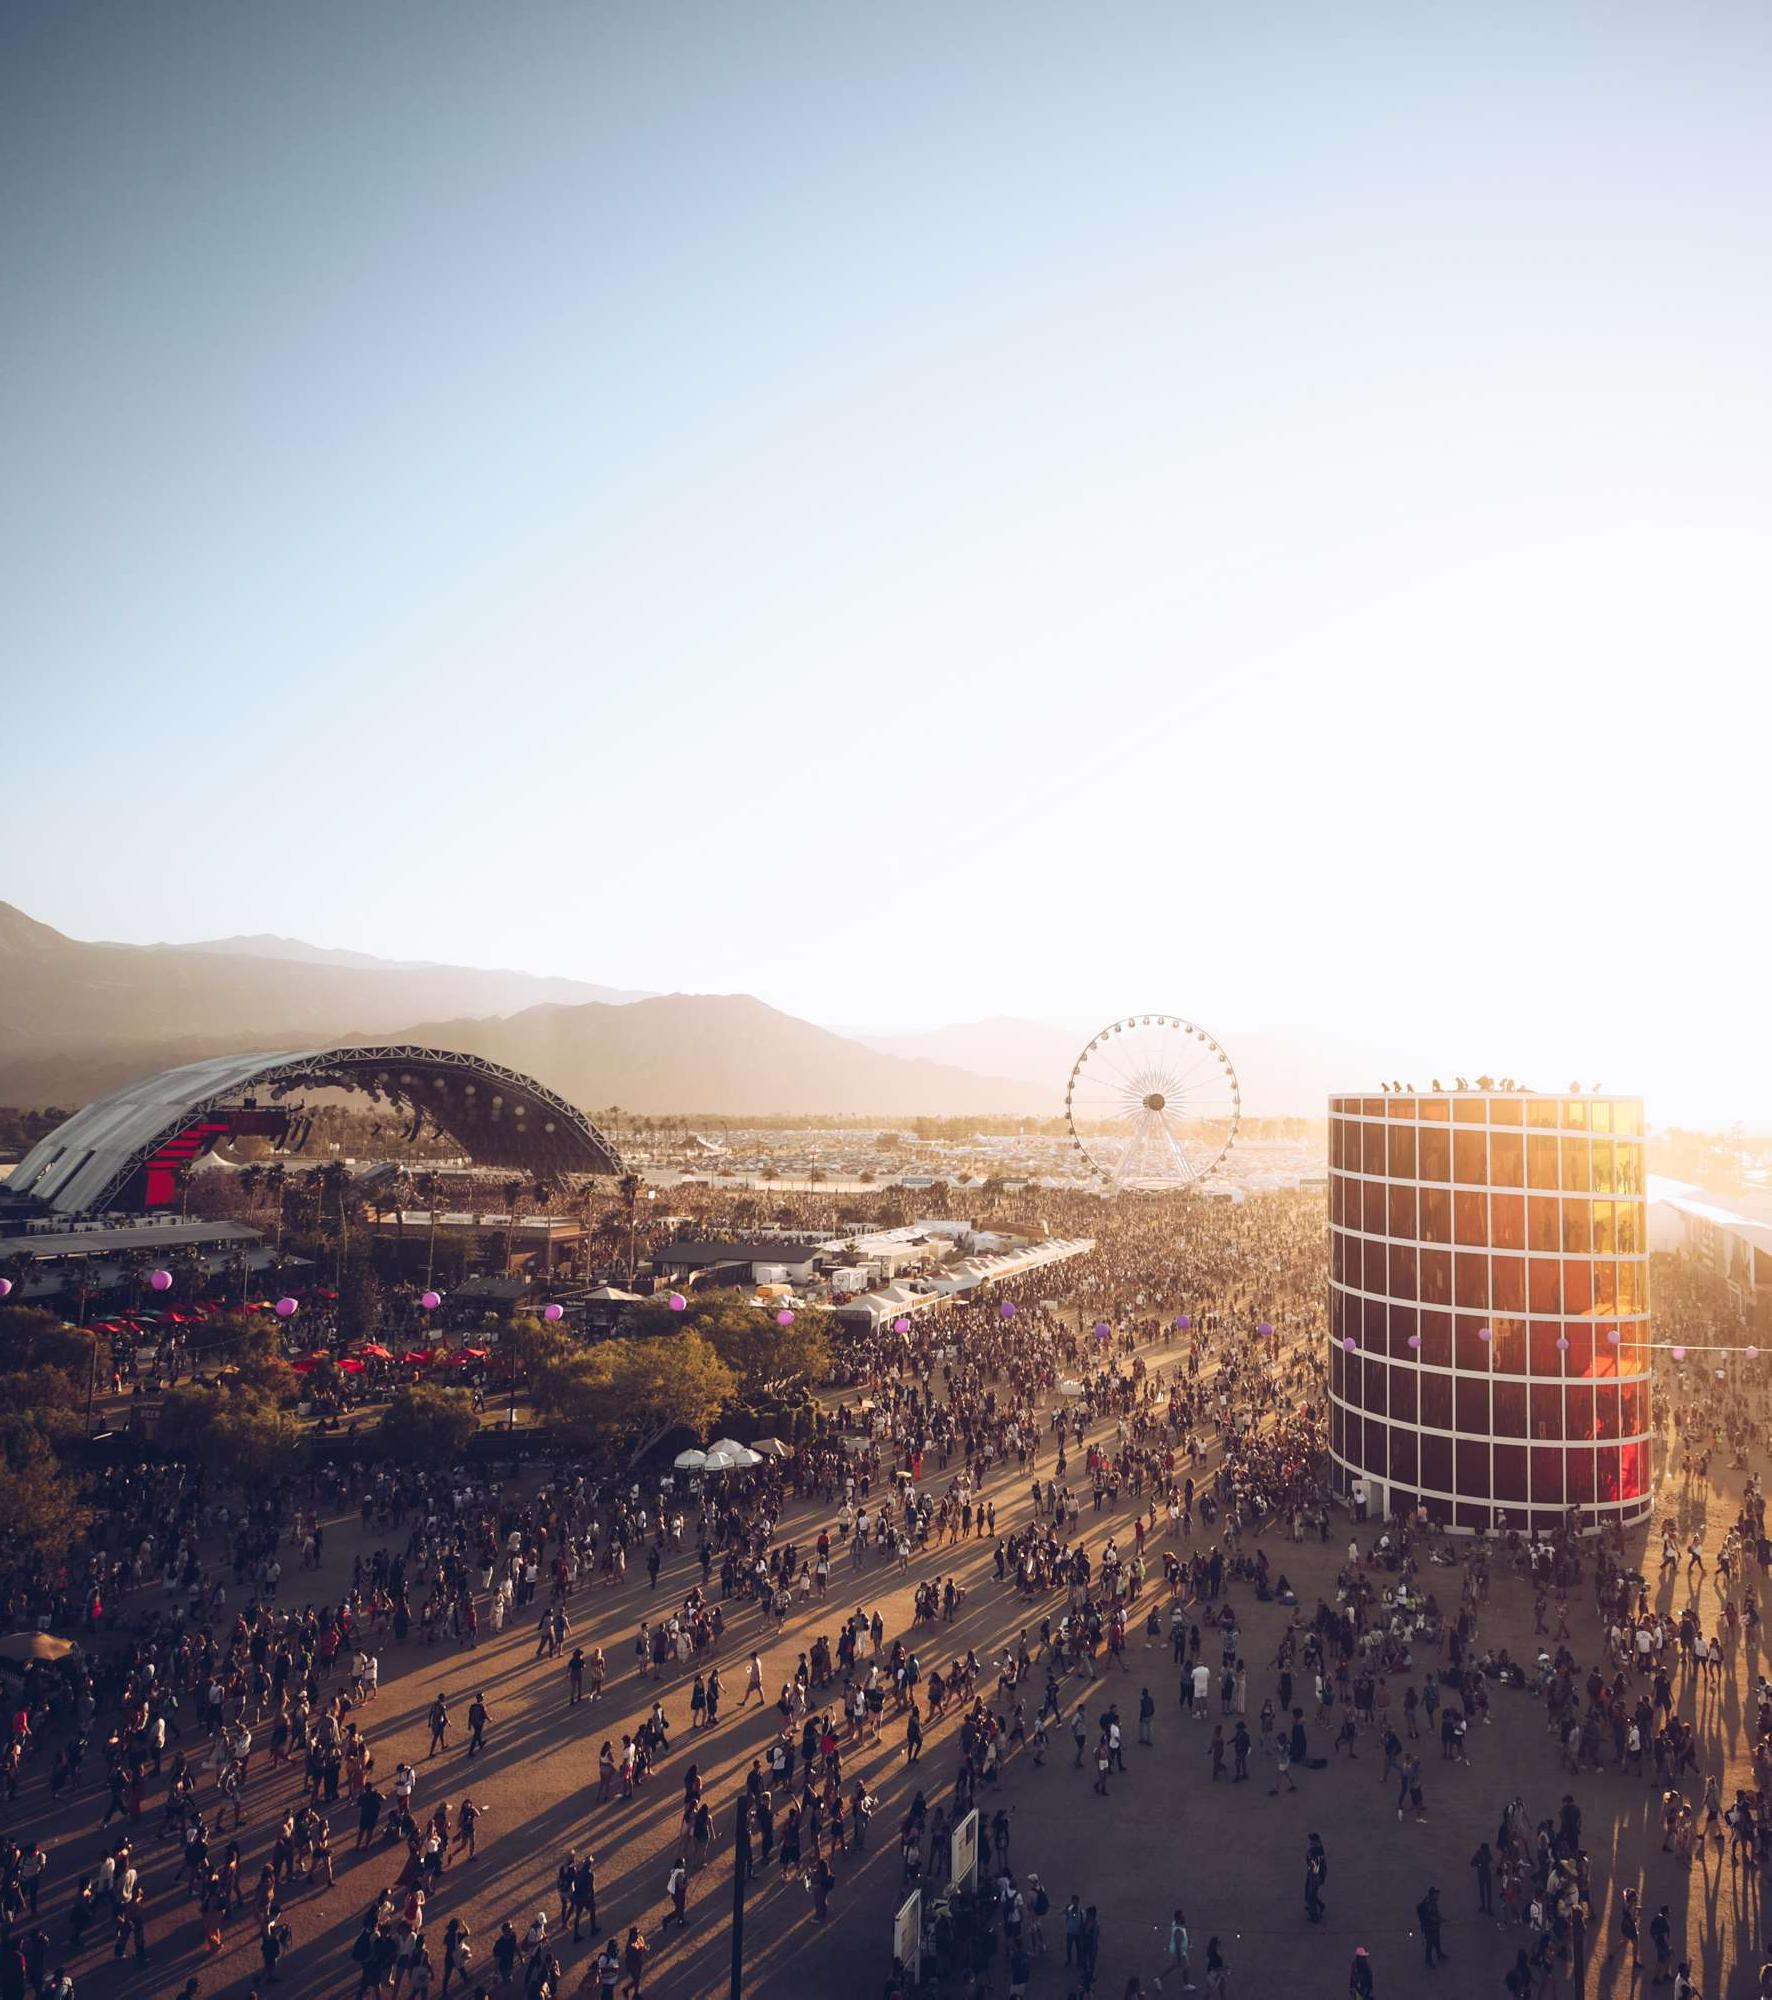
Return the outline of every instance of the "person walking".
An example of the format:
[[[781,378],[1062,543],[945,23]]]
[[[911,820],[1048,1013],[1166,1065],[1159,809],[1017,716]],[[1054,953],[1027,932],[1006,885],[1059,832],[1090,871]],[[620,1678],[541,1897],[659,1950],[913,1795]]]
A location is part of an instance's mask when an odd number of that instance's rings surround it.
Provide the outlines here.
[[[1437,1887],[1431,1886],[1417,1907],[1417,1915],[1422,1927],[1426,1967],[1433,1968],[1447,1959],[1442,1943],[1443,1916],[1440,1907]]]
[[[1180,1991],[1189,1992],[1196,1990],[1191,1974],[1190,1941],[1184,1911],[1179,1906],[1173,1910],[1167,1950],[1171,1967],[1178,1976]]]
[[[1470,1865],[1476,1872],[1479,1913],[1494,1917],[1493,1894],[1493,1855],[1488,1842],[1484,1841],[1473,1856]]]
[[[636,1924],[629,1928],[623,1951],[623,1964],[627,1977],[623,1990],[626,2000],[641,2000],[646,1961],[649,1949],[639,1928]]]
[[[485,1732],[490,1720],[490,1712],[482,1692],[476,1691],[468,1712],[470,1739],[466,1754],[471,1758],[480,1752],[484,1747]]]
[[[1348,1991],[1351,2000],[1374,2000],[1375,1990],[1369,1952],[1365,1946],[1358,1946],[1355,1950],[1349,1974]]]
[[[678,1854],[667,1878],[667,1889],[672,1901],[671,1913],[665,1922],[676,1921],[680,1929],[687,1925],[686,1904],[689,1874],[685,1856]]]

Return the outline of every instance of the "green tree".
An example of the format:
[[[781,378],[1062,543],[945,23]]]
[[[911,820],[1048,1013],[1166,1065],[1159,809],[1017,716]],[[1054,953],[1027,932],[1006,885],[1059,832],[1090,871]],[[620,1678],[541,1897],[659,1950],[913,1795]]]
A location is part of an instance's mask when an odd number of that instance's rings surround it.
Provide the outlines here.
[[[399,1389],[381,1418],[378,1435],[385,1448],[402,1462],[436,1467],[459,1460],[480,1425],[468,1391],[421,1383]]]
[[[82,1503],[77,1482],[63,1464],[42,1428],[28,1415],[8,1407],[0,1417],[0,1566],[10,1568],[33,1553],[58,1562],[92,1523],[92,1511]]]
[[[346,1340],[367,1337],[379,1324],[382,1287],[371,1266],[368,1256],[360,1248],[347,1259],[339,1292],[338,1310],[340,1331]]]
[[[186,1385],[172,1389],[161,1401],[155,1437],[163,1449],[201,1460],[242,1484],[279,1476],[294,1463],[299,1439],[293,1418],[277,1398],[237,1376],[212,1387]]]
[[[823,1379],[830,1371],[830,1346],[817,1317],[801,1310],[789,1327],[779,1326],[772,1310],[755,1306],[741,1290],[725,1289],[692,1297],[684,1313],[673,1313],[664,1299],[647,1300],[631,1308],[621,1325],[623,1333],[644,1341],[692,1333],[704,1338],[737,1378],[742,1395],[751,1398],[770,1385]]]
[[[707,1340],[692,1332],[683,1332],[671,1339],[616,1339],[576,1352],[531,1381],[537,1410],[583,1440],[609,1448],[626,1447],[636,1459],[670,1430],[682,1426],[702,1433],[713,1426],[735,1397],[736,1377]]]

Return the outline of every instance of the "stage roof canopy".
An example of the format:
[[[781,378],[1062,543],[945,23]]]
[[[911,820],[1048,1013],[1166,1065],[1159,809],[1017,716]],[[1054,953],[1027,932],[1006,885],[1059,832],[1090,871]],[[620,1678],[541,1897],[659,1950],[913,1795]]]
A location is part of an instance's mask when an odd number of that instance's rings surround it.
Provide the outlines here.
[[[533,1079],[475,1056],[417,1046],[371,1046],[219,1057],[160,1072],[80,1109],[32,1148],[6,1182],[6,1194],[63,1216],[98,1214],[122,1205],[155,1163],[182,1164],[227,1134],[227,1113],[303,1092],[337,1088],[421,1112],[479,1164],[516,1170],[547,1184],[571,1174],[620,1174],[623,1164],[614,1146],[579,1110]]]

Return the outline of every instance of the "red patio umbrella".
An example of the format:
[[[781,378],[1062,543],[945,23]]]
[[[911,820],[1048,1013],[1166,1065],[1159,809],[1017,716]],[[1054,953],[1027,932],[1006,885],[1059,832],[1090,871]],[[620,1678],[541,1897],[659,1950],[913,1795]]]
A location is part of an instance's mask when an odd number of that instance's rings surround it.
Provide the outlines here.
[[[394,1358],[391,1351],[383,1345],[376,1343],[365,1343],[359,1350],[361,1354],[372,1359],[385,1360]]]
[[[341,1371],[349,1373],[364,1372],[364,1363],[356,1358],[347,1356],[341,1359],[338,1364]]]
[[[407,1351],[400,1356],[401,1365],[421,1366],[430,1364],[434,1357],[431,1349],[416,1349]]]

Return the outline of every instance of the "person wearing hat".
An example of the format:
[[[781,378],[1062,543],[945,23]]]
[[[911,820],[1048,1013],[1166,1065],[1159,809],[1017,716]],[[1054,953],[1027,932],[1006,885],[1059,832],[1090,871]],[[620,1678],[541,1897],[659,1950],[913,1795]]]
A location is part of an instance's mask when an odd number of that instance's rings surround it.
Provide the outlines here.
[[[1360,1946],[1355,1949],[1350,1971],[1348,1985],[1349,2000],[1372,2000],[1375,1990],[1369,1953],[1366,1947]]]

